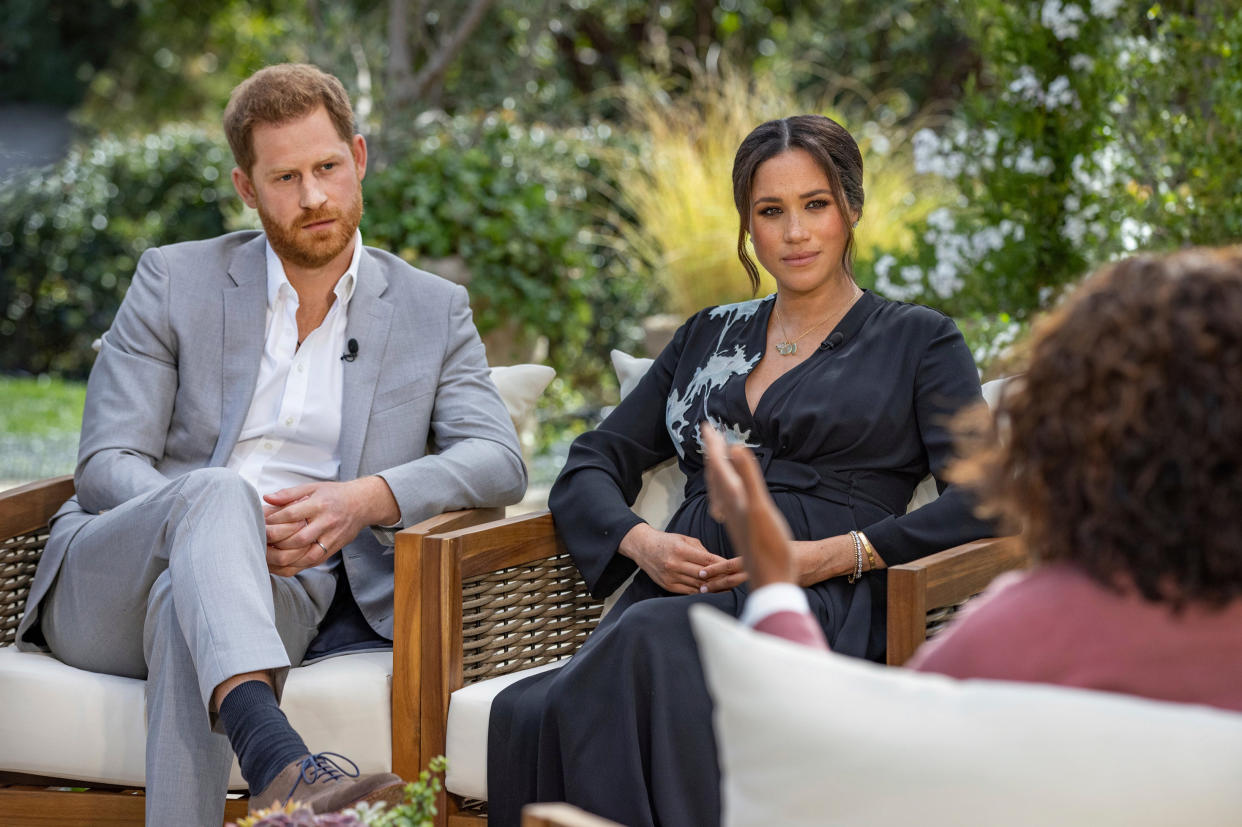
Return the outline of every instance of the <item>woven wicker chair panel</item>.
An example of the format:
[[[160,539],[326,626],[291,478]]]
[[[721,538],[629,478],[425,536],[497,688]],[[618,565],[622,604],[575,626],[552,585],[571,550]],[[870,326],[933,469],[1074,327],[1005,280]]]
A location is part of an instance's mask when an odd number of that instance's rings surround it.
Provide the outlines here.
[[[16,629],[23,614],[29,588],[47,539],[47,530],[43,529],[37,532],[0,540],[0,646],[9,646],[15,641]]]
[[[927,611],[926,624],[926,638],[930,639],[945,629],[953,620],[956,615],[961,609],[972,597],[952,605]]]
[[[590,596],[586,586],[569,556],[562,554],[535,563],[484,574],[464,581],[462,592],[463,682],[467,684],[551,662],[572,655],[598,623],[603,604]]]

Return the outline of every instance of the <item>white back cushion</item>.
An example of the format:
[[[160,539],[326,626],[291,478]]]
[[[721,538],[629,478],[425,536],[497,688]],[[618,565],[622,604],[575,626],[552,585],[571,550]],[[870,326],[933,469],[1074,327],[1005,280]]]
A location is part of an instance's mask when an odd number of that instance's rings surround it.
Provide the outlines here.
[[[680,470],[675,456],[644,472],[642,487],[632,509],[653,527],[663,530],[684,499],[685,476]],[[653,359],[634,357],[614,348],[611,352],[611,359],[620,387],[620,398],[624,399],[637,384],[653,363]]]
[[[1196,706],[1168,704],[1119,695],[1040,685],[977,680],[960,681],[817,651],[750,630],[710,607],[694,606],[690,612],[715,710],[714,720],[722,771],[725,827],[760,825],[1053,825],[1238,825],[1242,810],[1242,715]]]
[[[519,365],[491,367],[491,377],[496,386],[516,428],[520,430],[523,424],[533,414],[536,402],[541,394],[556,375],[555,370],[549,366],[533,364],[520,364]]]

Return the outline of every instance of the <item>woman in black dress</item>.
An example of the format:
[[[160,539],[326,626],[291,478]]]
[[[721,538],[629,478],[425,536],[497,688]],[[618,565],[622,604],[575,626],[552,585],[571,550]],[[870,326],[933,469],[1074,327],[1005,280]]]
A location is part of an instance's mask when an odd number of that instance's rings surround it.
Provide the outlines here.
[[[759,274],[746,249],[746,236],[779,288],[771,297],[704,310],[687,320],[635,389],[596,430],[577,439],[549,498],[557,528],[594,595],[606,595],[640,569],[614,608],[566,667],[517,683],[493,704],[489,737],[489,820],[495,825],[517,824],[522,804],[562,799],[627,825],[711,825],[720,822],[719,779],[708,695],[687,618],[689,603],[702,600],[739,616],[747,595],[744,570],[708,509],[698,424],[705,421],[731,439],[752,446],[773,496],[795,535],[801,577],[810,605],[834,651],[879,660],[885,648],[885,568],[991,533],[988,525],[975,519],[962,493],[949,488],[934,502],[907,515],[904,508],[921,477],[944,468],[952,453],[947,421],[958,409],[980,399],[977,369],[953,321],[931,309],[885,300],[856,286],[851,269],[853,229],[863,210],[862,157],[850,134],[828,117],[799,116],[763,124],[746,137],[736,156],[732,181],[740,222],[738,254],[756,288]],[[686,499],[662,532],[630,511],[644,470],[675,454],[687,478]]]

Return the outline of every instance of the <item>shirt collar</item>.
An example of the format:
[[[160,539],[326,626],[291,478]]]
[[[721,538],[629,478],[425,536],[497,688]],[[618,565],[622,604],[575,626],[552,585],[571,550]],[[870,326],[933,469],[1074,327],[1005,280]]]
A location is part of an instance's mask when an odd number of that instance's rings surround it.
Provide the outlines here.
[[[265,241],[268,308],[274,307],[283,288],[291,296],[297,296],[288,280],[282,263],[269,241]],[[338,280],[333,291],[343,307],[347,306],[355,289],[363,246],[360,231],[356,229],[354,236],[354,247],[351,259],[347,269]]]

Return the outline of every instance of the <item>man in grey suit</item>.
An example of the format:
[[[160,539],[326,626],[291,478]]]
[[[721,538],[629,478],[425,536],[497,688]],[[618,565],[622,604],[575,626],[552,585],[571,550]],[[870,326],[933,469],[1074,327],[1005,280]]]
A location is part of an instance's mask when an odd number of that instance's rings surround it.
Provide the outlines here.
[[[153,249],[144,254],[90,376],[76,476],[77,494],[57,514],[17,638],[22,649],[45,647],[74,667],[147,679],[147,823],[220,825],[229,763],[235,752],[252,793],[252,809],[296,798],[325,813],[360,801],[395,800],[402,786],[394,775],[359,776],[348,760],[310,753],[277,704],[288,666],[301,662],[328,614],[345,630],[342,644],[391,639],[393,626],[392,530],[448,509],[514,503],[527,482],[516,436],[490,375],[463,289],[362,244],[359,229],[367,149],[339,80],[305,64],[264,68],[233,90],[224,123],[237,165],[232,179],[244,202],[258,210],[264,229]]]

